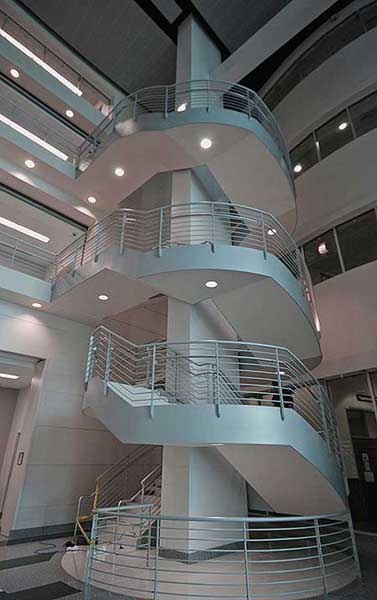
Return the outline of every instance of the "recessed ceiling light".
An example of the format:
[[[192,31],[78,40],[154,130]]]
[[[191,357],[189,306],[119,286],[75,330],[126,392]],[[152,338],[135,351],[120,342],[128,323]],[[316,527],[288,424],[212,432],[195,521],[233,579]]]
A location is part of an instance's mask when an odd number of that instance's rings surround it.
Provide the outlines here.
[[[328,249],[326,243],[327,242],[321,242],[318,246],[317,250],[320,255],[323,255],[328,253]]]
[[[338,129],[342,131],[343,130],[344,130],[348,127],[348,123],[347,122],[343,122],[338,125]]]
[[[0,377],[3,378],[8,379],[15,380],[19,379],[19,375],[17,375],[6,373],[0,373]]]
[[[187,108],[187,103],[184,103],[180,104],[177,108],[177,112],[184,112]]]
[[[270,236],[272,236],[276,234],[277,232],[277,230],[275,228],[271,228],[267,230],[267,234]]]
[[[42,242],[47,243],[50,241],[50,238],[32,230],[7,219],[0,217],[0,224],[15,230],[19,232],[29,236]]]
[[[25,163],[26,167],[27,167],[31,169],[35,167],[35,162],[33,161],[34,160],[29,159],[25,160]]]
[[[37,302],[33,302],[32,305],[32,307],[37,308],[42,308],[42,304]]]
[[[207,149],[211,148],[212,144],[212,140],[208,138],[204,138],[200,141],[200,145],[202,149]]]
[[[208,288],[216,288],[218,286],[218,282],[216,281],[210,280],[205,283],[205,286]]]
[[[11,128],[32,141],[50,152],[59,158],[65,161],[68,160],[68,155],[67,155],[38,136],[34,134],[6,116],[0,113],[0,121]]]
[[[293,170],[294,170],[295,173],[297,173],[301,172],[303,167],[301,167],[303,166],[299,163],[295,165]]]
[[[89,196],[87,199],[90,204],[95,204],[97,200],[96,199],[94,196]]]
[[[70,118],[73,118],[74,117],[74,113],[71,109],[67,109],[65,112],[66,116]]]
[[[117,177],[121,177],[124,176],[125,172],[123,168],[122,167],[118,167],[114,169],[114,172]]]
[[[47,63],[12,36],[2,28],[0,28],[0,35],[24,54],[31,59],[52,76],[78,96],[81,96],[83,93],[77,86],[67,79]]]
[[[10,71],[11,76],[15,78],[19,78],[20,76],[20,74],[18,70],[14,68],[11,68]]]
[[[107,301],[109,298],[109,296],[105,294],[100,294],[99,296],[98,294],[98,299],[102,301]]]

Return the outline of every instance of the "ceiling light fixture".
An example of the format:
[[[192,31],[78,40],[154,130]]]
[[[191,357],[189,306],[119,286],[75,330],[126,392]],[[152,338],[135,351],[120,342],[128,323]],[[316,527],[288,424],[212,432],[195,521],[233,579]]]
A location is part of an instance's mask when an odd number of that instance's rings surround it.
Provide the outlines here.
[[[184,112],[187,108],[187,104],[186,102],[181,104],[176,108],[177,112]]]
[[[31,59],[52,76],[69,89],[76,95],[80,96],[84,93],[79,88],[53,68],[38,56],[21,43],[2,28],[0,28],[0,35],[19,50]]]
[[[109,296],[105,294],[100,294],[99,296],[98,294],[98,299],[102,301],[105,301],[109,300]]]
[[[14,68],[11,68],[10,71],[11,76],[17,79],[18,78],[20,77],[20,74],[18,70]]]
[[[42,304],[37,302],[33,302],[32,305],[33,308],[42,308]]]
[[[208,288],[216,288],[218,286],[218,282],[216,281],[210,280],[205,283],[205,286]]]
[[[16,375],[8,373],[0,373],[0,377],[3,378],[12,380],[16,380],[19,379],[19,375]]]
[[[347,122],[343,122],[338,125],[338,129],[341,131],[345,130],[348,126],[348,123]]]
[[[125,172],[123,168],[121,167],[116,167],[114,170],[114,172],[117,177],[121,177],[124,176]]]
[[[89,196],[87,199],[90,204],[95,204],[97,200],[94,196]]]
[[[301,167],[303,166],[299,163],[295,165],[293,170],[294,170],[295,173],[299,173],[301,172],[303,167]]]
[[[267,230],[267,234],[270,236],[272,236],[276,234],[277,232],[277,230],[275,228],[271,228]]]
[[[25,161],[25,165],[30,169],[31,169],[35,167],[35,162],[33,160],[29,159],[28,159],[26,160]]]
[[[68,118],[72,118],[74,117],[74,113],[71,109],[67,109],[65,112],[65,113]]]
[[[200,141],[200,145],[202,149],[207,149],[211,148],[212,144],[212,140],[209,138],[204,138]]]
[[[0,224],[22,233],[40,241],[47,244],[50,240],[50,238],[21,225],[7,219],[0,217]]]
[[[44,140],[37,136],[14,121],[13,121],[4,115],[0,113],[0,122],[1,122],[10,127],[19,133],[50,152],[59,158],[65,161],[68,160],[68,155],[67,155]]]
[[[320,255],[324,255],[328,253],[328,249],[326,243],[327,242],[321,242],[318,246],[317,250]]]

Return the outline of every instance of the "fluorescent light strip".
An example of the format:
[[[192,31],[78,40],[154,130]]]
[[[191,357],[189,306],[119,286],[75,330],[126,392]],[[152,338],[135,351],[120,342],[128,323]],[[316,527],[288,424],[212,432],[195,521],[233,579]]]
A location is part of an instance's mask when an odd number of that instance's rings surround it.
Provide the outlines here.
[[[1,122],[10,127],[19,133],[50,152],[62,160],[67,161],[69,156],[67,155],[47,142],[21,126],[4,115],[0,113],[0,122]]]
[[[69,89],[76,95],[80,96],[84,93],[80,89],[59,73],[53,68],[8,33],[4,29],[0,28],[0,35],[31,59],[35,62],[55,78]]]
[[[0,373],[0,378],[10,379],[15,380],[19,379],[19,377],[20,376],[11,374],[5,373]]]
[[[50,241],[50,238],[32,230],[0,216],[0,224],[24,234],[29,236],[42,242],[47,243]]]

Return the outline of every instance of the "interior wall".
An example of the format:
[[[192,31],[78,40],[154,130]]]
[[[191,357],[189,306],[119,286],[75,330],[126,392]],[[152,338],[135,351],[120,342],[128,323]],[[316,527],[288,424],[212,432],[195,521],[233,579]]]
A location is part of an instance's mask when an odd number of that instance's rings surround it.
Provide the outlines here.
[[[11,429],[12,423],[17,401],[18,390],[16,389],[0,388],[0,473],[2,467],[6,450],[8,439]]]
[[[322,362],[315,371],[317,377],[330,377],[365,370],[374,370],[377,365],[377,313],[376,309],[377,285],[377,260],[353,269],[314,286],[314,291],[321,328],[321,345],[323,356]]]
[[[19,450],[25,452],[25,458],[21,469],[16,469],[12,475],[3,520],[3,535],[22,535],[24,529],[63,525],[74,521],[78,497],[93,491],[96,476],[125,454],[123,445],[95,419],[81,414],[86,359],[90,329],[84,325],[13,304],[0,301],[0,350],[37,357],[44,360],[44,369],[33,381],[32,389],[25,390],[20,397],[20,412],[25,416],[20,420],[27,425],[27,431],[23,431]]]

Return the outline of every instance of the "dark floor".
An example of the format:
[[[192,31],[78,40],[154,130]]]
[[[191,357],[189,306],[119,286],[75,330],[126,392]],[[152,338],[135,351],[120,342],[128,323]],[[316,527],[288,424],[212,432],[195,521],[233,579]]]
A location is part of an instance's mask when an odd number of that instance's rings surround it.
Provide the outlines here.
[[[93,588],[85,594],[82,584],[65,573],[60,564],[62,554],[65,550],[65,539],[58,539],[47,542],[37,542],[5,546],[0,546],[0,600],[61,600],[65,599],[76,600],[106,600],[110,598],[113,600],[125,598]],[[363,579],[344,590],[329,595],[329,600],[377,600],[377,536],[359,534],[357,538],[361,566],[363,575]]]

